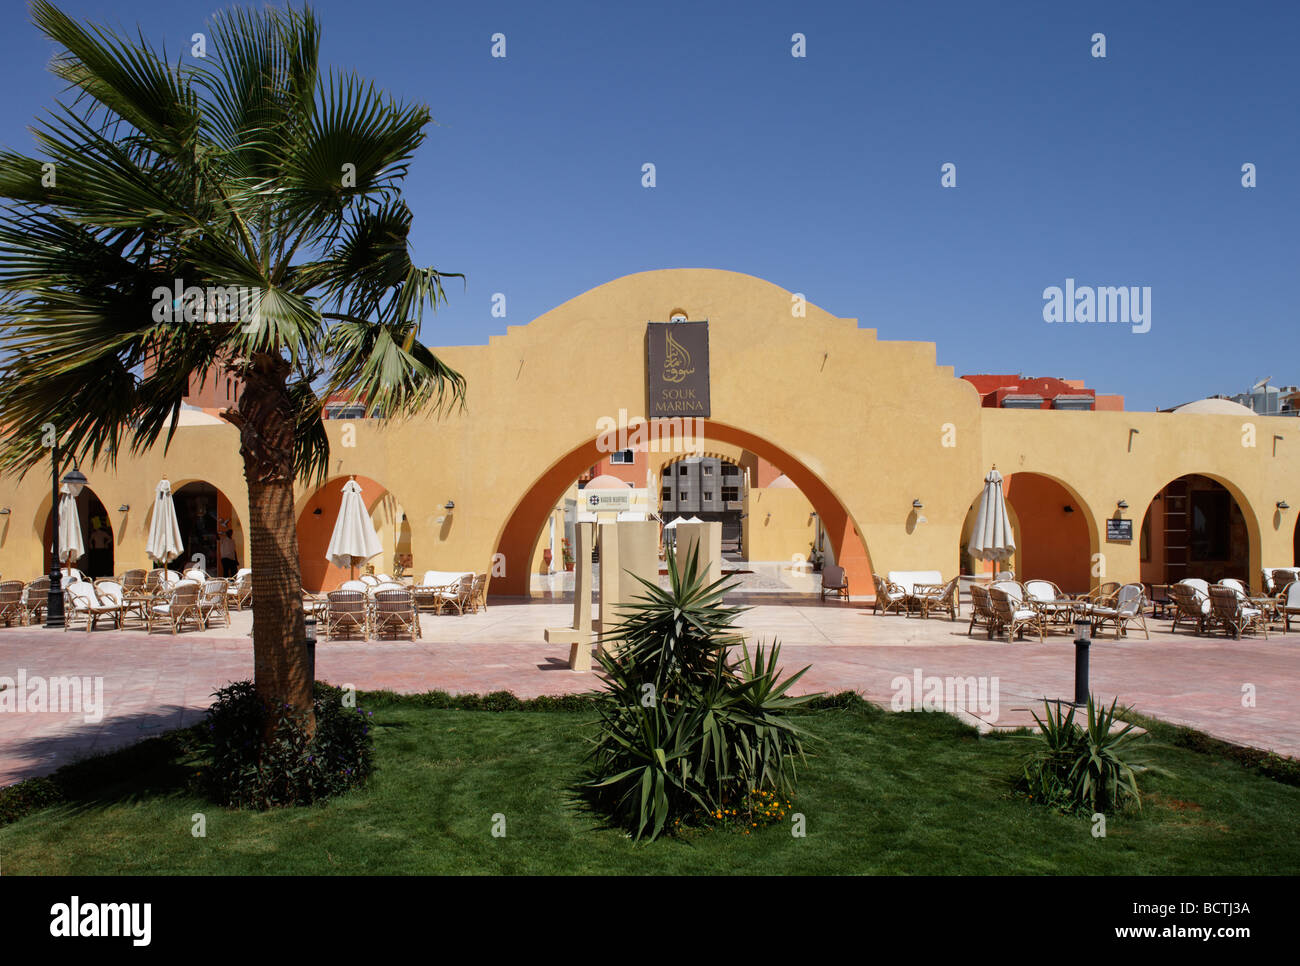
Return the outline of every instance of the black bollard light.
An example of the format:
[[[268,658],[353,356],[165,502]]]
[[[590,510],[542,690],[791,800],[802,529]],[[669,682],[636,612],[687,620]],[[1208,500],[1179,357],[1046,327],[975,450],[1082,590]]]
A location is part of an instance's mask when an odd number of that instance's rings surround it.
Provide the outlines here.
[[[315,670],[316,626],[315,616],[310,614],[305,617],[305,642],[308,675],[313,685],[316,679]]]
[[[1078,706],[1086,706],[1089,694],[1089,654],[1091,639],[1092,622],[1089,615],[1079,614],[1074,618],[1075,634],[1075,689],[1073,705]]]

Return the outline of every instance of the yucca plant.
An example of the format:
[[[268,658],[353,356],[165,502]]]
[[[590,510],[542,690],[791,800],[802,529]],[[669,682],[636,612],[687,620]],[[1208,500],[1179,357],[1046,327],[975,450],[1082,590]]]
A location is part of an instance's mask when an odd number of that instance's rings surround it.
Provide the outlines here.
[[[463,400],[464,381],[416,339],[423,309],[444,300],[442,272],[413,263],[409,243],[413,215],[402,199],[402,183],[431,116],[426,105],[400,103],[363,79],[319,64],[320,24],[307,7],[217,13],[209,27],[206,56],[172,58],[143,39],[75,20],[45,0],[30,5],[35,25],[56,48],[51,67],[70,92],[34,129],[38,154],[0,150],[0,471],[22,473],[49,460],[49,423],[64,452],[86,465],[170,440],[192,375],[223,366],[242,382],[238,401],[221,415],[238,430],[247,484],[253,594],[253,649],[257,695],[270,707],[287,704],[311,724],[312,682],[308,678],[293,489],[295,478],[321,481],[330,458],[321,409],[330,394],[340,393],[391,419]]]
[[[680,820],[742,801],[752,791],[767,790],[793,795],[796,759],[802,759],[804,734],[791,720],[791,714],[816,695],[790,697],[787,690],[808,668],[782,680],[779,667],[779,643],[766,650],[760,643],[752,658],[734,624],[743,609],[723,604],[723,597],[734,585],[722,580],[708,584],[694,549],[679,574],[674,550],[668,552],[669,589],[642,579],[646,592],[624,608],[621,623],[602,637],[601,669],[605,689],[599,705],[600,721],[594,742],[587,785],[597,802],[637,837],[657,837]]]
[[[1066,712],[1046,700],[1044,718],[1033,715],[1040,732],[1027,738],[1038,746],[1025,759],[1019,786],[1035,801],[1069,811],[1110,813],[1132,804],[1142,807],[1136,776],[1146,772],[1164,773],[1144,759],[1133,755],[1133,744],[1146,736],[1129,723],[1114,731],[1117,701],[1109,707],[1098,706],[1090,694],[1086,711],[1086,726],[1075,722],[1075,707]]]

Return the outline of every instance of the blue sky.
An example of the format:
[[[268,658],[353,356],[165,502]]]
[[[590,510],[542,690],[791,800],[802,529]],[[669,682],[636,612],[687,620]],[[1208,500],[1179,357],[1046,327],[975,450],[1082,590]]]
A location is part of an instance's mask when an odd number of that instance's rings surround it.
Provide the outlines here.
[[[1077,378],[1146,410],[1247,387],[1260,378],[1299,384],[1296,292],[1300,274],[1300,3],[709,3],[442,3],[411,0],[319,0],[325,62],[357,70],[404,99],[426,102],[437,120],[408,180],[418,260],[469,276],[421,332],[429,345],[477,343],[612,278],[657,267],[716,267],[757,274],[892,339],[936,341],[939,362],[965,372],[1016,372]],[[0,18],[0,143],[31,151],[28,126],[59,92],[45,66],[53,48],[29,25],[24,2],[6,0]],[[1140,335],[1121,325],[1049,325],[1042,320],[1043,290],[1068,278],[1093,286],[1151,286],[1151,330]],[[179,54],[219,2],[67,0],[63,8],[78,16],[135,29]],[[940,165],[957,165],[957,188],[940,187]],[[507,295],[507,319],[490,316],[495,292]],[[1242,188],[1241,166],[1256,164],[1258,187]],[[641,187],[641,165],[656,164],[657,187]],[[1094,32],[1106,34],[1106,59],[1090,56]],[[507,58],[490,57],[495,32],[506,34]],[[790,56],[794,32],[806,35],[807,57]]]

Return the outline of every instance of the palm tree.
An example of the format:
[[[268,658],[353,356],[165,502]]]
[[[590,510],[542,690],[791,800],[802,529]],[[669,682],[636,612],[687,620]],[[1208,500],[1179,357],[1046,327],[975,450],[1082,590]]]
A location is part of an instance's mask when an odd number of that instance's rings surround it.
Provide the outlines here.
[[[427,107],[404,105],[352,74],[319,68],[319,23],[308,8],[229,12],[213,18],[205,57],[176,58],[99,26],[78,23],[44,0],[33,0],[33,23],[60,48],[50,66],[70,91],[33,130],[40,156],[0,151],[0,471],[21,474],[46,459],[47,423],[74,457],[112,465],[124,448],[137,451],[170,441],[191,374],[219,364],[239,374],[243,391],[224,417],[238,429],[249,497],[256,689],[263,702],[286,702],[312,722],[293,496],[295,478],[323,482],[330,454],[322,420],[322,399],[343,392],[387,419],[464,403],[464,380],[416,340],[423,309],[445,299],[442,272],[414,264],[408,245],[411,216],[400,187],[430,117]]]

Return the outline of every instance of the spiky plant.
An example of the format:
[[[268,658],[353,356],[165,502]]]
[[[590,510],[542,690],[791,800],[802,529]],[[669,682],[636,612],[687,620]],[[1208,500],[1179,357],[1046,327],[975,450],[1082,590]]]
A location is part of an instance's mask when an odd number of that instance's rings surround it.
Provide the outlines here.
[[[48,458],[46,424],[52,424],[64,450],[87,464],[170,441],[192,375],[222,364],[243,382],[239,400],[222,415],[237,428],[248,488],[256,691],[269,706],[289,705],[311,721],[312,682],[308,679],[293,495],[294,478],[323,480],[330,452],[321,416],[324,399],[341,392],[390,419],[462,400],[465,381],[416,340],[422,311],[444,299],[442,271],[414,264],[408,242],[412,219],[400,188],[431,116],[424,105],[403,105],[353,74],[325,69],[319,63],[320,26],[309,8],[215,14],[205,58],[169,58],[144,40],[75,21],[46,0],[33,0],[32,20],[58,50],[50,67],[71,92],[34,129],[39,155],[0,151],[0,470],[22,473]]]
[[[591,773],[586,782],[598,803],[637,837],[655,838],[682,819],[737,803],[754,790],[773,790],[789,797],[794,791],[796,759],[803,759],[803,732],[790,720],[792,712],[815,696],[789,697],[786,692],[808,669],[781,679],[778,642],[766,649],[759,643],[753,658],[734,624],[743,609],[723,604],[724,594],[734,586],[723,579],[709,584],[693,549],[680,571],[672,548],[668,553],[669,589],[639,578],[646,592],[624,608],[621,623],[602,636],[600,661],[605,689],[599,705],[600,720],[591,755]]]

